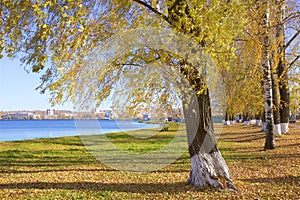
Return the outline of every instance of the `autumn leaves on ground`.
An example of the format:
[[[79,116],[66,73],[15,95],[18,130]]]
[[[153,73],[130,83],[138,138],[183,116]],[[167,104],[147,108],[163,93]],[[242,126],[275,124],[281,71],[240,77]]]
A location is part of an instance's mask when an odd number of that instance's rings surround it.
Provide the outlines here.
[[[222,153],[229,167],[236,185],[239,190],[237,193],[232,191],[223,191],[207,189],[203,191],[184,185],[189,173],[189,158],[187,153],[171,165],[159,171],[148,173],[135,173],[115,171],[103,165],[93,158],[85,148],[78,137],[68,137],[53,139],[40,139],[27,141],[5,142],[0,143],[0,199],[132,199],[193,199],[197,197],[207,199],[300,199],[300,123],[290,124],[290,133],[275,138],[276,150],[263,151],[265,133],[261,132],[258,126],[245,126],[238,124],[224,127],[218,143]],[[122,143],[121,137],[127,143],[120,146],[125,149],[131,145],[121,133],[111,137]],[[172,137],[172,131],[162,133],[171,135],[165,139],[169,142]],[[147,145],[155,144],[152,140]]]

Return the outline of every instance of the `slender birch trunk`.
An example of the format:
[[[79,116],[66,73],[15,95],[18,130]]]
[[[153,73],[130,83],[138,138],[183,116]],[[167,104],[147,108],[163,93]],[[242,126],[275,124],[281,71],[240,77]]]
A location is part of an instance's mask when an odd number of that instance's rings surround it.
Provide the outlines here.
[[[266,0],[265,3],[266,8],[263,19],[264,32],[263,39],[264,45],[263,43],[262,62],[262,66],[264,70],[264,105],[266,124],[267,122],[266,131],[267,129],[264,149],[274,149],[275,147],[274,140],[273,125],[274,127],[273,120],[273,110],[272,105],[273,107],[272,88],[271,70],[270,59],[270,48],[269,27],[270,29],[269,22],[269,4],[270,6],[269,0]]]

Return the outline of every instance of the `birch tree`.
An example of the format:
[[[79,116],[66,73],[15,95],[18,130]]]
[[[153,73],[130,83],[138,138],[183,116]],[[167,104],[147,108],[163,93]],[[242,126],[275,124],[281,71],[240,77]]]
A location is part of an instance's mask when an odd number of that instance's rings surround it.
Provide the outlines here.
[[[270,1],[268,5],[269,5],[271,11],[269,17],[268,36],[269,34],[269,46],[268,50],[270,55],[270,60],[273,90],[273,100],[274,130],[274,134],[279,136],[280,132],[286,133],[288,129],[289,111],[289,101],[288,70],[290,66],[294,64],[299,58],[297,51],[297,39],[300,33],[295,21],[299,21],[299,14],[297,10],[297,3],[293,1],[288,1],[289,3],[288,9],[286,9],[287,2],[283,0],[279,0],[277,1]],[[241,51],[241,55],[247,55],[248,57],[242,56],[242,60],[250,65],[259,66],[259,60],[263,59],[260,54],[256,53],[257,52],[266,45],[264,39],[265,27],[261,26],[258,22],[262,20],[264,6],[259,3],[261,2],[256,2],[256,6],[252,7],[249,12],[254,20],[249,25],[249,27],[246,27],[247,32],[243,35],[244,45],[248,47],[247,49],[253,49],[254,54],[251,55],[251,51]],[[285,54],[288,48],[291,53]],[[284,33],[291,32],[288,36]],[[288,55],[292,55],[290,59]],[[289,28],[286,28],[287,23]]]
[[[264,5],[265,3],[265,10],[263,16],[263,20],[262,24],[263,28],[263,39],[262,60],[262,67],[264,71],[264,103],[265,117],[267,125],[266,137],[264,149],[274,149],[275,147],[274,140],[273,125],[274,127],[273,116],[273,108],[272,87],[271,68],[270,57],[270,26],[269,22],[270,8],[270,4],[269,0],[263,1]]]

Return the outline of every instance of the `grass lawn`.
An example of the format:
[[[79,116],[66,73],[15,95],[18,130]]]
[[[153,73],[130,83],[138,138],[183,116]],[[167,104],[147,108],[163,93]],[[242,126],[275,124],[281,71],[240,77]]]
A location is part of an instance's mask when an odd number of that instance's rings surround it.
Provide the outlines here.
[[[210,190],[200,191],[191,186],[183,186],[189,174],[189,157],[187,152],[179,159],[167,167],[155,172],[143,173],[117,171],[101,164],[86,150],[79,137],[66,137],[51,139],[41,139],[0,143],[0,199],[193,199],[198,198],[208,199],[300,199],[300,123],[290,125],[290,132],[275,139],[276,150],[263,151],[265,133],[260,132],[260,127],[254,126],[243,127],[242,123],[224,127],[218,143],[222,153],[229,167],[239,192]],[[159,148],[165,143],[172,139],[174,132],[171,128],[169,132],[162,132],[148,140],[135,138],[121,133],[109,134],[109,138],[121,148],[129,151],[146,152]]]

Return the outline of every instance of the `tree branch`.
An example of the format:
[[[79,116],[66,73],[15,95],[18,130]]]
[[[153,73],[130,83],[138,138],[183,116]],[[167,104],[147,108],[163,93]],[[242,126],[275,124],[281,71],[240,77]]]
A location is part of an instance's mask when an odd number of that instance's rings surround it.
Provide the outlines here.
[[[143,67],[143,65],[135,63],[116,63],[116,65],[121,66],[132,66]]]
[[[293,19],[296,19],[300,17],[300,12],[299,11],[295,13],[291,13],[289,16],[285,17],[285,20],[284,18],[283,23],[286,23]]]
[[[285,51],[291,44],[298,36],[300,34],[300,30],[298,30],[297,33],[295,33],[291,39],[287,42],[284,48]]]
[[[293,66],[296,61],[300,58],[300,55],[296,56],[294,60],[291,62],[287,68],[289,68]]]
[[[171,25],[171,23],[168,17],[163,14],[156,9],[154,8],[150,5],[140,0],[132,0],[135,2],[142,5],[150,10],[154,13],[156,14],[166,21]]]

